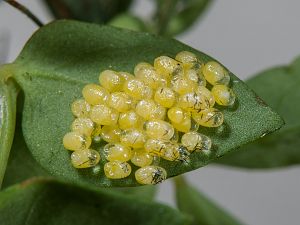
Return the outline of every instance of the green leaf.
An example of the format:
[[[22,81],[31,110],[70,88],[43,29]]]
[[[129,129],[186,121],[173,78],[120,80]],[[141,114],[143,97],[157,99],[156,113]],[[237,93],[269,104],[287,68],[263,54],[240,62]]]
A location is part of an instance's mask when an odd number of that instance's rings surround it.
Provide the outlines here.
[[[209,6],[212,2],[212,0],[182,0],[177,2],[178,7],[177,5],[177,11],[174,16],[170,19],[166,32],[169,36],[173,36],[181,33],[187,30],[188,29],[197,22],[199,21],[199,19],[203,14],[209,7]]]
[[[192,51],[205,62],[213,59],[175,40],[156,36],[145,33],[141,33],[109,27],[70,21],[57,21],[42,28],[31,38],[15,62],[10,66],[14,71],[14,76],[24,91],[25,97],[22,126],[26,144],[36,160],[41,164],[44,169],[53,175],[62,179],[77,183],[99,186],[133,186],[138,185],[134,178],[135,166],[129,177],[119,180],[108,180],[103,174],[103,169],[100,173],[94,174],[91,169],[84,169],[78,170],[72,167],[70,160],[70,153],[63,148],[62,141],[64,134],[68,132],[73,118],[69,105],[76,99],[81,98],[81,90],[86,83],[97,83],[99,72],[109,68],[119,71],[127,71],[132,73],[135,65],[139,62],[144,61],[152,63],[155,58],[161,55],[168,55],[174,58],[176,53],[183,50]],[[211,137],[214,144],[210,155],[203,152],[191,154],[191,163],[173,162],[162,160],[158,164],[167,169],[168,177],[172,177],[202,167],[211,161],[248,142],[256,139],[263,134],[271,132],[279,128],[282,124],[281,118],[268,107],[260,101],[258,97],[241,81],[231,73],[232,87],[237,96],[238,101],[235,108],[222,109],[225,117],[225,125],[220,128],[208,129],[201,128],[201,132]],[[105,162],[103,158],[100,164],[102,169]]]
[[[292,65],[273,68],[263,72],[250,79],[247,83],[251,87],[261,96],[263,100],[275,109],[284,119],[286,123],[286,126],[278,132],[274,133],[244,147],[240,151],[223,158],[217,162],[229,165],[250,168],[271,168],[295,165],[300,163],[300,121],[299,117],[300,113],[300,108],[299,104],[300,100],[300,57],[291,64]]]
[[[25,224],[36,225],[59,225],[80,225],[84,224],[95,225],[110,225],[112,224],[133,225],[163,225],[167,224],[174,225],[182,225],[187,224],[185,217],[176,210],[164,205],[131,198],[115,193],[107,193],[103,191],[93,191],[56,182],[49,180],[38,179],[28,181],[12,187],[0,192],[0,217],[1,225],[21,225]]]
[[[145,31],[147,30],[147,26],[146,25],[142,19],[133,15],[129,14],[125,13],[127,14],[121,14],[115,17],[111,20],[110,20],[108,24],[115,27],[127,29],[135,31]]]
[[[180,211],[185,214],[191,216],[192,220],[192,225],[240,225],[242,224],[238,221],[227,212],[207,197],[193,187],[186,183],[182,177],[177,177],[179,178],[175,178],[176,190],[176,199],[177,205]]]
[[[133,0],[43,0],[48,6],[52,12],[54,16],[58,19],[74,19],[88,22],[103,23],[107,22],[115,16],[123,12],[127,11],[132,1]]]

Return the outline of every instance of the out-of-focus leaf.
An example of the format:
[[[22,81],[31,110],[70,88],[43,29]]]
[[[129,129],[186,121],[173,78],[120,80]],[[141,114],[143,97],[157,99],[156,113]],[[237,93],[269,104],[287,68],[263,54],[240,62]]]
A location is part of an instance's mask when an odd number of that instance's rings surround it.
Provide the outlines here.
[[[131,4],[132,0],[43,0],[49,7],[54,15],[58,19],[74,19],[88,22],[103,23],[107,22],[115,16],[126,11]]]
[[[286,125],[280,131],[262,138],[252,143],[247,145],[237,152],[229,155],[217,161],[218,163],[222,163],[227,165],[251,168],[271,168],[295,165],[300,163],[300,104],[300,57],[291,64],[292,65],[273,68],[265,71],[248,80],[247,84],[254,89],[263,100],[272,107],[282,116],[286,123]]]
[[[110,225],[114,224],[131,225],[163,225],[167,224],[174,225],[183,225],[187,224],[186,218],[181,213],[176,210],[164,205],[152,202],[147,202],[139,199],[127,197],[118,193],[104,192],[103,190],[93,191],[49,180],[41,179],[37,179],[24,182],[0,192],[0,217],[1,225],[22,225],[26,224],[35,225],[80,225],[84,224],[93,225]]]
[[[111,180],[105,177],[102,169],[105,162],[104,156],[100,162],[101,170],[99,174],[94,174],[92,169],[75,169],[70,162],[70,152],[66,151],[62,144],[62,138],[69,130],[70,125],[74,119],[69,106],[74,100],[82,97],[81,90],[88,83],[98,83],[99,72],[109,68],[118,71],[127,71],[132,73],[135,65],[142,61],[152,63],[155,58],[162,55],[167,55],[173,57],[182,50],[192,51],[202,60],[206,62],[214,59],[175,40],[152,35],[109,27],[71,21],[57,21],[40,29],[29,41],[15,62],[9,66],[13,71],[13,76],[22,88],[25,95],[22,126],[26,144],[34,157],[46,171],[55,176],[67,181],[93,186],[103,186],[110,187],[139,185],[134,178],[135,166],[129,177],[118,180]],[[282,124],[281,118],[261,101],[244,83],[231,73],[231,86],[237,97],[237,102],[234,108],[220,108],[224,114],[225,122],[223,127],[207,129],[200,128],[201,133],[210,136],[213,142],[213,147],[209,155],[205,152],[196,152],[191,155],[191,162],[187,164],[160,160],[159,165],[166,169],[169,177],[175,176],[204,166],[213,160],[246,143],[255,140],[263,134],[271,132],[279,128]],[[103,144],[92,146],[100,150]]]
[[[191,216],[192,220],[192,225],[241,225],[241,223],[227,212],[219,206],[217,205],[211,200],[193,187],[186,183],[186,181],[181,177],[177,177],[179,178],[175,178],[176,190],[176,199],[177,205],[180,211],[185,214]]]
[[[112,19],[108,24],[115,27],[127,29],[135,31],[146,31],[147,29],[147,28],[143,20],[140,18],[130,14],[120,14]]]

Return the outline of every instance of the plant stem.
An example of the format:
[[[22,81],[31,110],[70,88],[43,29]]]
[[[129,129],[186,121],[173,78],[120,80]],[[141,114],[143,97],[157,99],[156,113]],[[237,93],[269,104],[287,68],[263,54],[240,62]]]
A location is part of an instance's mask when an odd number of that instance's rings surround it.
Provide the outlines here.
[[[19,10],[30,18],[34,23],[40,27],[42,27],[44,25],[30,10],[23,5],[14,0],[3,0],[12,6]]]
[[[6,169],[11,148],[13,141],[15,129],[16,117],[17,93],[18,95],[19,88],[15,82],[10,76],[10,72],[6,68],[10,69],[5,64],[0,70],[0,190],[2,185]]]

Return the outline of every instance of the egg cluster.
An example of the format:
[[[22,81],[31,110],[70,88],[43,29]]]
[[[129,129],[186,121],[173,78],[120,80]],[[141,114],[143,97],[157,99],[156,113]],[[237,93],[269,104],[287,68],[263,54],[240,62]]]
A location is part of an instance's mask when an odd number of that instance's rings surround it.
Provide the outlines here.
[[[76,118],[72,124],[71,131],[64,136],[63,141],[64,147],[69,150],[74,151],[71,156],[71,162],[75,168],[85,168],[92,167],[98,164],[100,159],[100,152],[90,148],[92,143],[101,140],[107,142],[101,152],[105,159],[104,172],[106,177],[110,179],[121,179],[130,175],[132,171],[130,163],[140,168],[135,171],[136,181],[142,184],[156,184],[166,179],[167,175],[166,170],[158,165],[157,160],[161,158],[171,161],[189,162],[189,155],[194,152],[210,150],[212,143],[210,138],[198,132],[199,126],[208,127],[218,127],[223,123],[224,117],[222,112],[212,106],[216,104],[223,106],[232,106],[235,101],[235,95],[229,87],[230,77],[227,71],[217,62],[211,61],[204,64],[192,52],[182,51],[176,55],[175,59],[165,56],[160,56],[154,60],[154,65],[144,62],[137,64],[134,69],[134,75],[126,72],[119,72],[108,70],[101,72],[99,78],[100,85],[96,84],[88,84],[82,89],[83,98],[73,102],[71,108],[72,112]],[[205,86],[211,86],[210,90]]]

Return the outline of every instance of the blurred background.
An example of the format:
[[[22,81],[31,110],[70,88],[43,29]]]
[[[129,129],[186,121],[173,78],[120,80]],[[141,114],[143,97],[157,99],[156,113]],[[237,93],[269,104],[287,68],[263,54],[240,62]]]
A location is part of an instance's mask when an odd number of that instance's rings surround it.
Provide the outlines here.
[[[209,9],[193,27],[176,38],[185,43],[214,57],[224,64],[235,74],[244,80],[261,71],[273,66],[289,64],[296,56],[300,55],[300,31],[299,27],[300,15],[300,1],[294,0],[281,1],[277,0],[254,0],[250,1],[242,0],[215,0]],[[189,181],[246,224],[257,225],[264,225],[268,224],[277,225],[299,224],[300,180],[300,166],[274,170],[249,170],[212,165],[189,173],[187,177]],[[38,27],[18,11],[3,2],[0,6],[0,61],[10,62],[14,60],[27,40]],[[29,8],[45,23],[49,22],[53,19],[47,7],[40,0],[19,0]],[[142,17],[146,17],[152,13],[154,8],[152,0],[137,0],[130,10]],[[168,181],[160,185],[160,189],[157,200],[174,206],[172,183]]]

